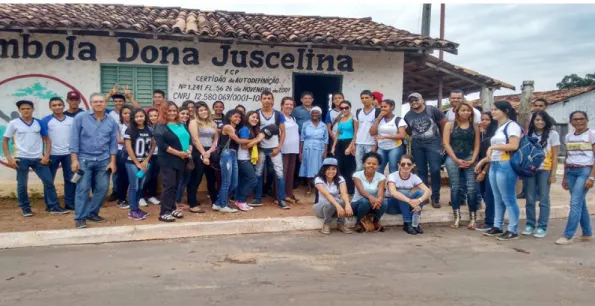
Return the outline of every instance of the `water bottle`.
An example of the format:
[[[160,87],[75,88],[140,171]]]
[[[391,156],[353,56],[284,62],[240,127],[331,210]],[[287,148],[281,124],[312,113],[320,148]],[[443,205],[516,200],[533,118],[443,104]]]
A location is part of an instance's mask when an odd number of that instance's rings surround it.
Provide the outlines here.
[[[81,179],[84,174],[84,171],[80,169],[75,172],[74,172],[72,177],[71,179],[71,183],[75,184]]]
[[[415,228],[419,226],[419,224],[420,212],[413,212],[412,219],[412,221],[411,226]]]
[[[139,169],[136,174],[136,177],[139,179],[143,178],[146,172],[148,172],[150,168],[150,164],[148,164],[145,172],[143,172],[143,171]]]

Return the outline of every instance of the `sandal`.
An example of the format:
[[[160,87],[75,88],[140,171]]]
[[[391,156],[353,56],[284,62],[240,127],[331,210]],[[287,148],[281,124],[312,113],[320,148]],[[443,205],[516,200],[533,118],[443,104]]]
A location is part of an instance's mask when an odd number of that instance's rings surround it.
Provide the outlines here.
[[[192,207],[188,210],[192,213],[195,213],[202,214],[206,212],[206,211],[199,207]]]
[[[180,219],[184,217],[182,212],[175,210],[177,211],[173,211],[171,214],[171,216],[176,217],[174,218]]]
[[[174,217],[172,215],[168,214],[164,214],[159,217],[159,221],[166,222],[174,222],[176,221]]]

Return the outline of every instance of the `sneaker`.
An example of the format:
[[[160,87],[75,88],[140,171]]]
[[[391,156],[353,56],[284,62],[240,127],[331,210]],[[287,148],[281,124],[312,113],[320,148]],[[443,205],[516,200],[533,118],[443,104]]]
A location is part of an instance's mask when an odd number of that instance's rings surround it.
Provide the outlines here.
[[[572,243],[573,241],[573,239],[569,239],[566,237],[562,237],[558,239],[555,243],[558,245],[567,245]]]
[[[145,217],[145,218],[149,216],[150,214],[149,213],[144,211],[140,209],[137,210],[140,211]]]
[[[437,209],[441,208],[441,203],[440,205],[439,200],[436,200],[432,199],[431,202],[432,207]]]
[[[519,238],[518,234],[508,231],[503,234],[497,237],[498,240],[503,241],[514,240]]]
[[[411,235],[417,235],[417,231],[412,227],[410,223],[404,223],[403,228],[403,230],[407,233]]]
[[[417,234],[423,234],[424,232],[422,228],[418,225],[417,227],[414,227],[414,231],[415,230]]]
[[[482,225],[481,226],[476,228],[476,231],[485,232],[489,231],[489,230],[493,227],[486,224],[484,224]]]
[[[158,220],[164,222],[174,222],[177,220],[172,215],[168,214],[160,215]]]
[[[501,235],[504,232],[500,229],[495,227],[492,227],[491,229],[484,233],[484,235],[492,237]]]
[[[249,206],[254,207],[258,207],[263,206],[263,204],[261,200],[258,200],[254,199],[249,203],[248,204]]]
[[[142,199],[139,199],[139,206],[144,207],[148,206],[148,204],[144,198],[140,198]]]
[[[534,227],[530,225],[526,225],[526,226],[523,232],[522,231],[522,235],[531,235],[535,232],[535,228]]]
[[[105,222],[105,220],[104,218],[97,215],[93,216],[89,216],[85,219],[88,221],[99,223]]]
[[[33,216],[33,214],[31,208],[23,208],[22,211],[22,216],[25,217],[29,217]]]
[[[112,192],[112,193],[109,198],[108,201],[111,202],[118,200],[118,194],[116,192]]]
[[[590,241],[592,240],[593,236],[588,236],[582,235],[580,238],[580,240],[585,242]]]
[[[128,202],[126,201],[118,201],[118,202],[117,206],[122,209],[129,209],[130,206]]]
[[[235,204],[238,208],[239,210],[244,211],[248,211],[253,207],[248,206],[245,202],[236,202]]]
[[[61,215],[63,214],[67,214],[70,212],[67,210],[65,210],[58,206],[54,207],[51,207],[49,210],[50,214],[57,214]]]
[[[347,227],[344,223],[338,223],[337,226],[337,230],[338,230],[346,234],[352,234],[353,232],[352,230]]]
[[[324,224],[320,232],[323,234],[328,235],[332,234],[331,233],[331,228],[330,224]]]
[[[220,209],[220,207],[218,205],[214,204],[212,204],[212,207],[211,207],[213,211],[219,211]]]
[[[150,197],[148,200],[148,202],[154,205],[160,205],[160,201],[156,198],[154,197]]]
[[[74,206],[71,206],[67,205],[63,208],[66,210],[74,211],[75,210]]]
[[[86,220],[82,219],[84,220],[76,220],[75,223],[75,227],[78,229],[86,228],[87,226]]]
[[[228,206],[224,207],[220,207],[218,211],[224,213],[234,213],[238,212],[238,210],[230,207]]]
[[[128,214],[128,218],[131,219],[136,220],[138,221],[143,220],[147,217],[139,211],[141,210],[137,210],[133,211],[130,211]]]
[[[547,235],[547,231],[545,229],[539,228],[538,228],[533,235],[536,238],[543,238]]]
[[[280,208],[286,210],[286,209],[290,209],[290,206],[287,205],[285,201],[280,201],[278,205],[279,207]]]

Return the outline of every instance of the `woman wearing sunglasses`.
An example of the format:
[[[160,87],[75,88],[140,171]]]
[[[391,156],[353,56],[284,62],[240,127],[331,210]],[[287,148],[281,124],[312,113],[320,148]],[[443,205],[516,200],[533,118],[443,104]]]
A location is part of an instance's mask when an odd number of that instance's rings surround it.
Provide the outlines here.
[[[345,178],[347,189],[349,194],[354,194],[354,185],[352,177],[356,167],[355,156],[355,142],[354,136],[358,126],[358,121],[353,120],[353,116],[351,113],[351,103],[348,101],[343,101],[340,105],[341,114],[337,116],[333,123],[331,129],[335,126],[337,127],[337,134],[334,138],[333,146],[331,152],[336,158],[338,161],[338,167],[341,172],[340,174]]]
[[[399,162],[399,170],[389,175],[387,180],[388,184],[387,203],[388,204],[386,213],[393,214],[401,213],[404,221],[403,230],[409,234],[414,235],[419,234],[423,234],[423,230],[419,225],[419,219],[423,203],[430,198],[431,191],[423,182],[420,177],[412,172],[414,160],[412,156],[408,155],[403,155]]]

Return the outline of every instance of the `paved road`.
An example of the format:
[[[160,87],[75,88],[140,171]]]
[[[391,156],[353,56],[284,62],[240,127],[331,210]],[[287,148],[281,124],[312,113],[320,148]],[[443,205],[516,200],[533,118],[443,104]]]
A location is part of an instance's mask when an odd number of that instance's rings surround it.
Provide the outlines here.
[[[463,229],[455,230],[444,227],[431,227],[424,236],[408,236],[400,230],[392,229],[384,233],[346,235],[334,232],[329,238],[313,232],[289,234],[256,235],[132,243],[30,248],[0,251],[0,305],[124,305],[128,306],[173,305],[595,305],[595,243],[577,243],[564,247],[554,246],[555,234],[541,240],[526,238],[511,242],[500,242]],[[550,233],[561,233],[563,221],[554,221]]]

